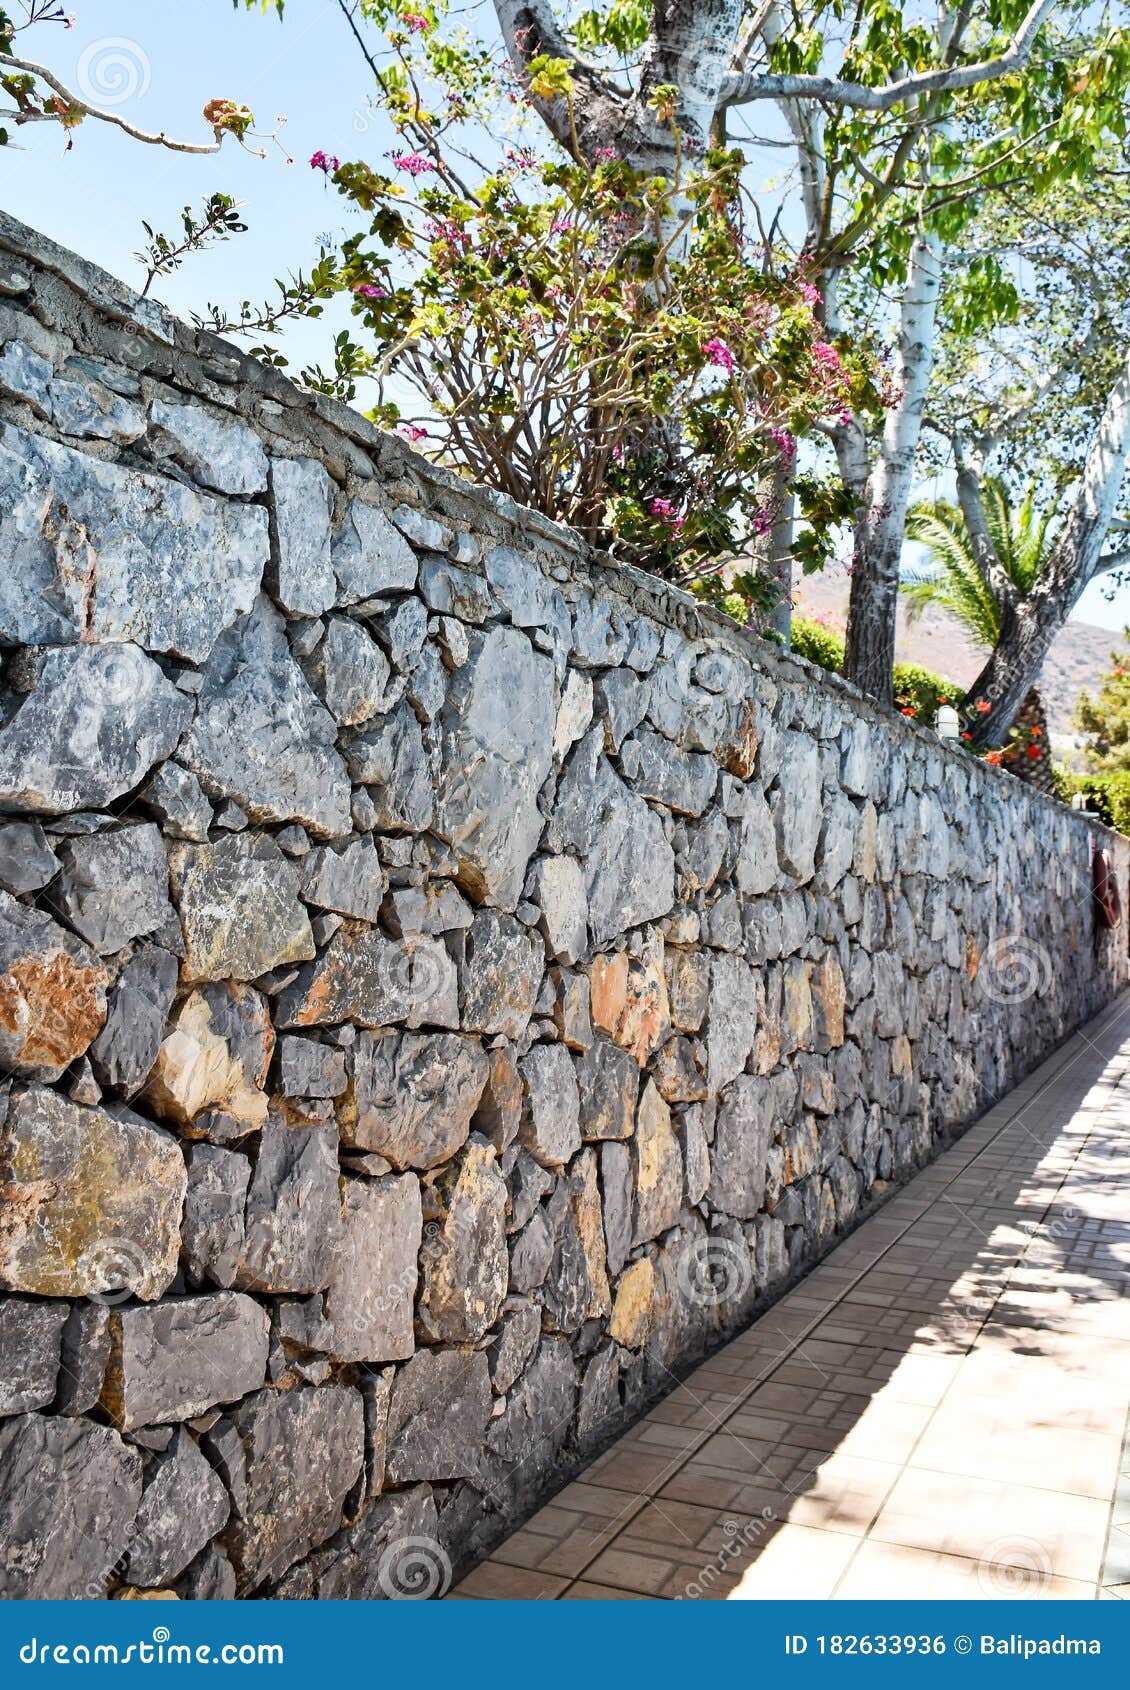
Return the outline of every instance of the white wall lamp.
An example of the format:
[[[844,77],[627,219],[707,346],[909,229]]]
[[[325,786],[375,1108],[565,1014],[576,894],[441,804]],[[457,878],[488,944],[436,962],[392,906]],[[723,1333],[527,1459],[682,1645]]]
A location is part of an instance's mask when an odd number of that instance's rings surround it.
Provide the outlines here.
[[[935,726],[939,738],[948,742],[956,742],[960,736],[960,722],[958,714],[955,708],[949,704],[943,703],[938,707]]]

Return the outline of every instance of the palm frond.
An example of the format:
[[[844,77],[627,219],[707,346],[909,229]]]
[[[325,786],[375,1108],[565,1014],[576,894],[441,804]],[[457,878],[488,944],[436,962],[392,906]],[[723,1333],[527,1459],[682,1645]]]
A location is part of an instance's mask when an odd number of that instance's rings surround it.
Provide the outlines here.
[[[907,538],[927,547],[931,574],[921,571],[899,588],[906,593],[910,616],[919,617],[929,604],[945,611],[959,620],[980,644],[993,645],[1000,634],[1000,612],[996,600],[977,566],[960,512],[950,505],[917,506],[908,517]]]
[[[1001,609],[996,597],[980,568],[960,509],[944,500],[915,506],[908,517],[905,537],[927,548],[927,565],[907,568],[899,582],[911,619],[917,619],[929,605],[953,614],[979,643],[995,646],[1001,634]],[[1037,503],[1038,485],[1032,481],[1015,504],[1007,486],[1000,478],[986,477],[981,490],[988,532],[1001,567],[1021,595],[1030,592],[1053,551],[1058,527],[1057,502],[1042,509]]]

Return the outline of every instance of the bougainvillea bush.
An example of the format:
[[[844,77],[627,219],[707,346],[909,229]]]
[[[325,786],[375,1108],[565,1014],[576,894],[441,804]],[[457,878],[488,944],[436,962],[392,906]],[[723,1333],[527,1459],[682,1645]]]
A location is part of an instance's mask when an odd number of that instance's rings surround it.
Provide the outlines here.
[[[681,150],[673,180],[638,173],[611,152],[593,159],[537,156],[530,148],[497,142],[470,152],[469,134],[481,134],[483,65],[427,46],[430,18],[410,12],[389,28],[392,65],[380,78],[383,102],[399,142],[378,164],[315,153],[309,162],[341,193],[363,225],[322,261],[316,309],[332,293],[348,293],[359,330],[339,337],[337,381],[376,383],[375,419],[406,434],[422,451],[574,528],[613,554],[693,585],[749,569],[749,553],[774,522],[772,486],[792,479],[799,435],[825,419],[880,402],[878,371],[867,357],[830,342],[818,320],[819,295],[801,272],[775,269],[767,242],[747,228],[739,152],[730,148]],[[572,102],[573,85],[563,60],[536,61],[531,91]],[[814,521],[801,542],[802,562],[820,563],[831,527]],[[657,124],[674,124],[675,90],[660,88],[652,101]],[[745,578],[745,602],[758,596],[754,579]],[[529,91],[512,86],[511,98],[521,105]],[[822,492],[815,488],[806,503],[814,513]]]

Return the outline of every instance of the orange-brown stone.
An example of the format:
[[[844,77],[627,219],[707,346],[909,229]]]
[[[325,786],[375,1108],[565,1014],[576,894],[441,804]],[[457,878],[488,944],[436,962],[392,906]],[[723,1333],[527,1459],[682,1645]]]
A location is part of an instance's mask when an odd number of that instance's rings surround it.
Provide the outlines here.
[[[62,950],[53,954],[25,956],[16,960],[0,978],[0,1022],[9,1056],[7,1065],[24,1073],[38,1069],[60,1071],[85,1052],[104,1025],[106,972],[101,965],[83,963]]]

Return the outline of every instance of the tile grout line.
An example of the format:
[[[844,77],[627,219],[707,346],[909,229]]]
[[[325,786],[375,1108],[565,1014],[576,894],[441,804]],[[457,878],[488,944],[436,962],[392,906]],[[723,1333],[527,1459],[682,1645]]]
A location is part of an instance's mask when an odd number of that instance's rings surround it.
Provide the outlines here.
[[[1093,1051],[1099,1048],[1090,1040],[1081,1040],[1081,1029],[1077,1029],[1057,1052],[1029,1075],[1007,1096],[993,1104],[979,1122],[974,1122],[951,1149],[957,1149],[967,1135],[973,1133],[993,1111],[1025,1091],[1048,1063],[1056,1062],[1055,1068],[1045,1081],[1037,1083],[1030,1095],[1018,1098],[1015,1106],[989,1137],[950,1177],[937,1195],[929,1200],[911,1217],[866,1266],[862,1267],[806,1325],[781,1354],[743,1390],[732,1406],[671,1463],[655,1487],[664,1486],[683,1469],[704,1444],[740,1412],[751,1396],[794,1356],[821,1323],[883,1260],[945,1195],[946,1191],[990,1149],[1016,1121],[1023,1111],[1052,1086],[1084,1053],[1074,1047],[1081,1042]],[[585,1577],[600,1556],[613,1547],[627,1527],[656,1495],[655,1491],[643,1488],[634,1499],[634,1505],[612,1539],[601,1545],[569,1580],[555,1599],[560,1601]],[[1124,992],[1093,1019],[1102,1023],[1095,1030],[1097,1038],[1105,1035],[1125,1012],[1130,1011],[1130,997]],[[898,1197],[908,1194],[914,1183],[913,1176]],[[834,1249],[814,1268],[814,1272],[835,1254]],[[1107,1067],[1118,1057],[1120,1050],[1104,1060]],[[868,1221],[880,1217],[885,1211],[880,1207]],[[942,1157],[929,1166],[937,1169]],[[1051,1149],[1055,1141],[1054,1136],[1047,1149]],[[794,1290],[805,1282],[801,1278]]]

